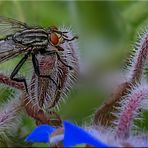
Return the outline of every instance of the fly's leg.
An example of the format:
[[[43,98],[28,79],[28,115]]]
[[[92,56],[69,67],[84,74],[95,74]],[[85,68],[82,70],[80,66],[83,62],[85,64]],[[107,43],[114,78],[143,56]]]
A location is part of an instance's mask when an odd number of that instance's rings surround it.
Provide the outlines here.
[[[73,70],[73,68],[72,67],[68,65],[64,62],[63,61],[60,57],[60,55],[55,51],[45,51],[44,54],[51,55],[52,54],[56,54],[57,57],[60,62],[71,70]],[[62,47],[58,46],[55,47],[59,49],[62,50]],[[64,49],[63,48],[63,50],[64,50]]]
[[[61,90],[57,89],[55,93],[53,101],[50,103],[49,108],[50,109],[54,107],[58,102],[60,98],[60,96],[62,92]],[[60,82],[58,83],[59,87],[61,87],[61,83]]]
[[[56,52],[57,57],[60,62],[71,70],[73,70],[73,68],[72,67],[68,65],[64,62],[63,61],[58,53]],[[57,46],[57,48],[58,48],[58,47]],[[60,46],[60,48],[61,48],[61,47]]]
[[[70,39],[64,37],[64,40],[69,41],[67,42],[72,41],[79,38],[78,37],[78,36],[75,36]]]
[[[52,79],[50,75],[42,75],[40,74],[39,65],[38,61],[34,53],[32,53],[32,60],[35,72],[38,77],[47,78],[49,78],[56,86],[57,87],[58,87],[57,83]]]
[[[28,51],[25,55],[20,61],[14,69],[10,76],[10,80],[11,79],[17,82],[23,82],[25,86],[26,92],[28,93],[27,83],[25,78],[21,77],[19,78],[15,78],[15,77],[20,69],[21,69],[22,66],[25,62],[30,54],[31,51]]]

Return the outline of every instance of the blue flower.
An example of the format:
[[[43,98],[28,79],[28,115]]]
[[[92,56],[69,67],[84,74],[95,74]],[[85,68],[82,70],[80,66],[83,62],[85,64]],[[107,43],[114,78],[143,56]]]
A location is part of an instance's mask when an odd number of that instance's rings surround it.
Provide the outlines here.
[[[88,144],[92,145],[96,147],[110,147],[106,144],[105,144],[92,136],[83,129],[67,121],[64,121],[64,134],[63,132],[64,137],[63,141],[64,147],[69,147],[74,146],[80,144]],[[31,134],[26,138],[26,142],[43,142],[48,143],[50,140],[52,134],[56,129],[48,125],[41,125],[39,126],[33,130]]]
[[[44,124],[45,125],[41,125],[35,128],[31,133],[25,140],[27,142],[41,142],[48,143],[49,142],[49,138],[50,136],[56,129],[48,125]]]
[[[80,144],[88,144],[92,145],[96,147],[107,147],[105,148],[110,147],[106,144],[105,144],[99,140],[95,138],[88,133],[83,129],[75,125],[70,123],[71,122],[65,121],[64,124],[64,130],[65,128],[64,135],[64,142],[63,142],[65,147],[68,147]]]
[[[64,121],[63,125],[64,127],[64,131],[63,128],[57,128],[57,129],[51,126],[44,124],[46,125],[41,125],[35,128],[31,133],[25,140],[27,142],[42,142],[47,143],[54,144],[62,140],[64,147],[71,147],[76,145],[85,144],[89,144],[93,146],[98,148],[101,147],[109,148],[112,147],[107,142],[105,143],[102,141],[108,141],[107,139],[112,140],[112,145],[117,146],[115,147],[120,147],[124,146],[128,144],[134,147],[135,146],[137,145],[137,141],[140,147],[141,144],[141,147],[146,147],[148,143],[147,144],[147,140],[144,139],[143,141],[137,139],[137,137],[132,139],[131,138],[126,141],[121,141],[121,143],[115,139],[114,135],[110,135],[111,137],[107,137],[109,136],[107,132],[109,132],[110,131],[95,133],[100,135],[98,136],[97,134],[95,137],[90,134],[91,133],[84,130],[84,129],[71,123],[67,121]],[[100,139],[105,137],[108,138],[103,140]],[[92,134],[94,134],[93,132]],[[98,138],[95,138],[96,137]]]

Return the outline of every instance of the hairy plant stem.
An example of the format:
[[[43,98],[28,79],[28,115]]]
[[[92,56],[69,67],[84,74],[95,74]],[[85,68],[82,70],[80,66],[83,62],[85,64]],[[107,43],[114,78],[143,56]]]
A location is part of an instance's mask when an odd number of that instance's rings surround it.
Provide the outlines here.
[[[117,107],[120,107],[119,103],[123,98],[123,96],[127,94],[132,88],[132,86],[133,86],[140,82],[144,67],[144,65],[148,56],[148,32],[146,31],[140,36],[140,40],[138,44],[137,50],[135,54],[132,58],[131,61],[131,65],[129,71],[128,77],[129,77],[128,81],[124,82],[118,86],[118,88],[114,90],[112,94],[105,102],[102,106],[97,109],[95,114],[94,117],[93,124],[98,125],[108,126],[111,125],[116,118],[112,113],[117,111]]]
[[[51,119],[50,121],[50,117],[47,117],[47,116],[41,108],[40,108],[36,105],[32,104],[32,103],[29,99],[28,94],[26,94],[24,90],[25,90],[24,84],[22,83],[11,80],[10,78],[2,74],[0,74],[0,82],[1,84],[5,84],[13,88],[19,89],[19,90],[23,92],[21,96],[19,96],[19,100],[23,100],[20,102],[22,102],[20,106],[22,106],[22,110],[24,107],[28,115],[32,117],[34,119],[35,119],[37,125],[40,124],[50,124],[54,126],[58,126],[62,124],[61,123],[57,123],[52,121]],[[55,116],[57,116],[56,114],[55,112]]]

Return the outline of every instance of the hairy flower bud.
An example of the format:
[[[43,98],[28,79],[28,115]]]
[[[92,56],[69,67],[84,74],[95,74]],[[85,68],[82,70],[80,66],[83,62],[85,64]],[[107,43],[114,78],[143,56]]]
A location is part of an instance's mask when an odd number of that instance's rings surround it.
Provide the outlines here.
[[[60,46],[65,50],[58,52],[58,53],[60,57],[60,60],[56,54],[48,55],[40,55],[37,57],[39,62],[40,75],[45,75],[50,77],[48,78],[38,77],[34,72],[33,74],[30,86],[29,91],[30,96],[29,97],[32,102],[41,108],[45,108],[43,109],[48,110],[50,109],[59,103],[67,93],[71,87],[74,81],[78,78],[79,70],[79,62],[77,52],[77,48],[75,40],[71,40],[73,41],[66,41],[62,44]],[[69,37],[67,38],[72,38],[73,35],[69,29],[61,28],[60,31],[69,33],[65,34]],[[47,50],[51,51],[56,52],[57,49],[53,46],[49,46]],[[68,66],[72,67],[72,71],[69,67]],[[64,66],[63,62],[64,63],[66,64]]]

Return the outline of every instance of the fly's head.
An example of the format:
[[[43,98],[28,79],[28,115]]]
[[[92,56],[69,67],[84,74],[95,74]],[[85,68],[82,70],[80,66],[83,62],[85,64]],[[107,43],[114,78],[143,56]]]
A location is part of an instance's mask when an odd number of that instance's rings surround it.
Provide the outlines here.
[[[63,32],[59,30],[58,29],[57,27],[53,26],[54,27],[50,27],[48,31],[48,38],[49,42],[52,46],[56,46],[57,47],[62,44],[66,42],[64,41],[71,41],[78,38],[77,36],[72,37],[74,38],[69,39],[67,34],[69,33],[67,31],[63,31]],[[58,51],[64,51],[64,49],[62,48],[58,48]]]
[[[64,41],[62,32],[58,31],[58,28],[54,27],[50,27],[49,31],[48,38],[49,41],[52,46],[57,46],[63,43]]]

